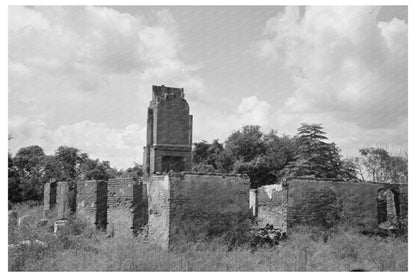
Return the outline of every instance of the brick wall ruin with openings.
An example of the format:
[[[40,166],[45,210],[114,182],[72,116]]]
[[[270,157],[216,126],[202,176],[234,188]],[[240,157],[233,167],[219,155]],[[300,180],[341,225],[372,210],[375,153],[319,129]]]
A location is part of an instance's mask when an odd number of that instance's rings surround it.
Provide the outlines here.
[[[249,216],[249,191],[250,183],[249,178],[245,175],[219,175],[214,174],[204,175],[188,173],[174,173],[164,176],[154,176],[149,184],[149,239],[163,248],[169,248],[185,240],[195,240],[201,235],[217,235],[234,227],[238,220]]]
[[[77,205],[76,209],[78,214],[87,219],[90,223],[94,225],[99,229],[103,230],[107,228],[107,181],[102,180],[98,181],[94,180],[87,181],[81,181],[77,182],[77,190],[76,201]]]
[[[379,227],[385,229],[407,229],[408,211],[408,189],[407,185],[391,184],[386,184],[378,190],[377,201],[377,210]]]
[[[398,196],[394,199],[387,195],[386,201],[391,205],[399,207],[400,213],[397,208],[394,211],[396,216],[401,218],[398,220],[407,219],[407,185],[381,184],[365,182],[342,181],[328,180],[298,179],[291,179],[287,181],[288,191],[288,224],[289,228],[297,225],[322,226],[330,226],[340,220],[348,221],[350,225],[355,225],[363,228],[370,229],[381,227],[380,214],[387,210],[388,204],[384,209],[380,203],[380,191],[390,191],[391,188],[396,188]],[[386,221],[390,218],[386,215]]]
[[[147,223],[147,197],[146,186],[141,179],[136,180],[133,178],[121,178],[119,179],[109,179],[107,185],[108,193],[107,204],[108,202],[107,219],[108,223],[107,227],[107,231],[115,235],[115,236],[137,234]]]

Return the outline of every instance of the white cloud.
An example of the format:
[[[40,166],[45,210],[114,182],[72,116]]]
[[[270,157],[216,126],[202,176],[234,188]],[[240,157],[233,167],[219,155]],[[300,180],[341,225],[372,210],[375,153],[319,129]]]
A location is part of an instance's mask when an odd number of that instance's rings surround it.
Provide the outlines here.
[[[41,29],[41,30],[50,28],[48,21],[42,14],[26,8],[22,6],[9,6],[9,30],[18,31],[25,28]]]
[[[180,58],[181,44],[173,16],[168,11],[164,10],[152,14],[152,20],[146,20],[146,18],[116,11],[110,8],[100,7],[37,7],[33,8],[18,7],[9,9],[9,64],[18,63],[27,67],[46,72],[50,75],[63,81],[77,84],[77,89],[86,92],[100,88],[108,82],[109,74],[122,74],[134,71],[144,83],[158,84],[162,82],[180,80],[174,83],[199,83],[198,87],[203,87],[201,79],[193,75],[194,67],[183,63]],[[25,28],[34,25],[43,28]],[[147,94],[150,89],[151,84],[145,88]]]
[[[196,116],[194,113],[193,131],[194,141],[203,141],[201,140],[211,141],[218,138],[221,142],[225,140],[230,136],[232,132],[237,130],[246,125],[258,125],[262,127],[262,130],[267,132],[270,128],[271,106],[267,101],[260,99],[256,96],[243,97],[234,108],[232,103],[227,103],[230,109],[223,109],[208,107],[203,103],[197,103],[191,107],[197,112]],[[216,99],[218,105],[225,99]]]
[[[315,6],[307,7],[303,16],[298,7],[287,7],[284,12],[268,20],[264,30],[264,39],[256,44],[258,55],[273,63],[277,64],[290,73],[295,88],[292,95],[286,99],[282,99],[282,106],[274,113],[279,120],[279,128],[286,130],[290,124],[293,133],[294,123],[307,122],[324,123],[325,128],[334,140],[345,141],[344,148],[352,148],[352,142],[343,140],[361,132],[374,139],[385,136],[385,140],[394,143],[387,136],[395,132],[399,133],[401,137],[407,138],[407,116],[407,102],[408,98],[407,83],[407,24],[403,21],[395,18],[388,22],[378,22],[377,17],[380,8],[372,6],[364,6],[328,7]],[[407,139],[399,139],[400,143],[407,143]],[[334,126],[344,126],[339,129]]]
[[[186,88],[187,97],[205,92],[205,86],[201,78],[196,75],[196,66],[185,63],[181,58],[181,41],[174,18],[170,12],[163,10],[144,15],[120,12],[107,7],[61,6],[40,6],[30,7],[14,6],[9,8],[9,131],[15,135],[15,139],[10,143],[13,151],[31,144],[38,144],[51,153],[61,144],[77,147],[94,157],[111,160],[113,165],[125,167],[136,161],[141,162],[144,132],[140,126],[145,124],[146,106],[151,96],[151,86],[161,84]],[[127,126],[123,128],[114,128],[108,126]],[[40,117],[46,110],[48,115]]]
[[[259,100],[256,96],[251,96],[242,99],[238,107],[237,112],[241,118],[240,120],[243,125],[247,125],[249,124],[253,125],[268,126],[268,120],[270,116],[270,104],[263,100]]]
[[[78,148],[83,152],[88,153],[91,158],[98,158],[101,160],[109,160],[113,166],[120,168],[126,168],[130,166],[135,162],[142,163],[142,146],[145,145],[145,134],[146,128],[142,128],[136,124],[127,125],[124,129],[116,128],[112,128],[103,123],[99,123],[90,121],[83,121],[68,125],[62,125],[55,129],[48,128],[46,123],[40,119],[32,120],[22,117],[13,117],[9,119],[9,133],[13,134],[13,138],[10,142],[10,146],[16,149],[21,146],[38,145],[42,147],[46,153],[51,154],[61,145],[65,145]]]

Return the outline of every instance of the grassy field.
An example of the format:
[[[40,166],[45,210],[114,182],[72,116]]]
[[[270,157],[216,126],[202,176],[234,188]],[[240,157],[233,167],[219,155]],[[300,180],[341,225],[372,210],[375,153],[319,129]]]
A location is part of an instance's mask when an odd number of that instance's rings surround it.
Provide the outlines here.
[[[247,244],[237,247],[230,251],[225,237],[193,243],[185,243],[171,251],[165,251],[147,243],[144,237],[131,238],[121,237],[109,238],[94,229],[81,219],[74,219],[67,229],[65,234],[57,238],[53,235],[53,213],[45,226],[38,226],[37,221],[42,218],[42,206],[23,204],[13,207],[18,211],[18,216],[31,215],[34,220],[25,226],[15,229],[9,227],[9,244],[16,244],[20,241],[29,240],[33,242],[37,240],[43,242],[9,248],[9,271],[348,271],[352,270],[385,271],[407,271],[408,263],[407,236],[385,237],[364,235],[350,229],[338,228],[325,232],[304,227],[292,232],[287,240],[274,247],[262,247],[254,251]]]

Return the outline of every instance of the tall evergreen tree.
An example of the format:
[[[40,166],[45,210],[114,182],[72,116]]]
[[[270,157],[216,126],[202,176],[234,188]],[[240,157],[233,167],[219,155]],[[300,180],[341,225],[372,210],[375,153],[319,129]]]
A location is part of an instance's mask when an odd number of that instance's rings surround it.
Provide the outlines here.
[[[319,178],[336,178],[343,177],[341,158],[339,148],[333,143],[327,143],[326,140],[328,140],[321,124],[310,124],[302,123],[300,128],[298,128],[298,148],[293,162],[290,162],[285,171],[287,176],[311,176]]]

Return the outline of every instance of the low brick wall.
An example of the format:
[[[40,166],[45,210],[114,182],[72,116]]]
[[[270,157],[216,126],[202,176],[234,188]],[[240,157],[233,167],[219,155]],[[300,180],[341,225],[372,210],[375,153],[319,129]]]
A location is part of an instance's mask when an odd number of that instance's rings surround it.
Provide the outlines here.
[[[339,181],[325,180],[300,179],[289,179],[287,182],[289,191],[288,196],[288,226],[292,227],[299,224],[313,226],[329,226],[340,216],[352,225],[360,226],[364,228],[378,228],[380,223],[380,216],[381,210],[385,210],[379,204],[377,199],[380,191],[384,189],[395,188],[398,192],[401,207],[403,216],[407,218],[407,185],[381,184],[366,182]]]
[[[257,220],[259,227],[264,227],[268,224],[272,224],[274,228],[279,228],[282,232],[287,233],[287,217],[288,195],[288,189],[286,185],[280,184],[273,184],[260,187],[256,190],[256,208]]]
[[[87,219],[90,223],[94,225],[99,229],[103,230],[107,228],[107,181],[102,180],[98,181],[94,180],[88,181],[81,181],[77,183],[77,195],[76,199],[77,207],[77,213]]]
[[[166,248],[176,245],[186,240],[193,240],[204,234],[211,235],[217,235],[234,227],[239,219],[249,217],[249,197],[250,183],[249,178],[245,175],[226,175],[214,174],[206,175],[187,173],[175,173],[164,176],[153,176],[149,184],[149,238],[161,247]]]
[[[126,235],[137,234],[147,223],[147,195],[146,188],[141,179],[137,180],[130,178],[122,178],[118,179],[110,179],[107,186],[108,192],[108,196],[107,200],[108,206],[107,217],[108,223],[107,230],[112,233],[117,236],[121,234]]]

